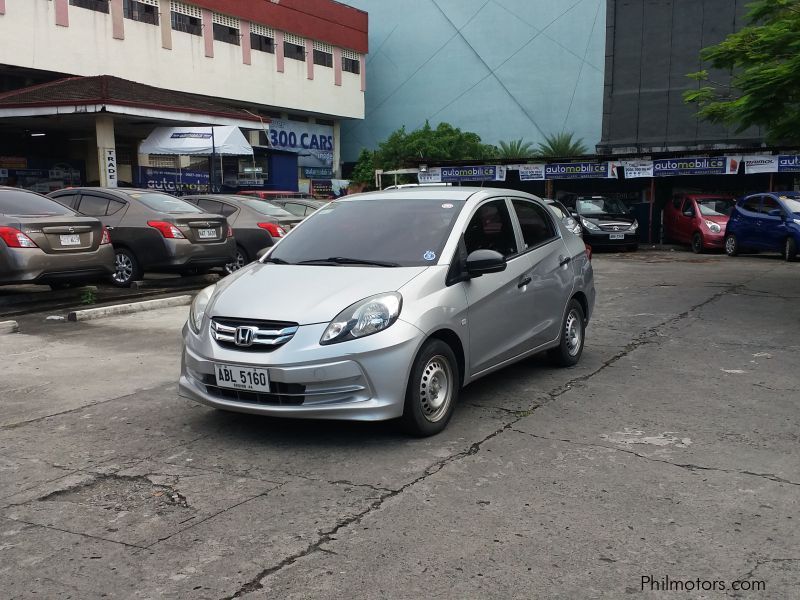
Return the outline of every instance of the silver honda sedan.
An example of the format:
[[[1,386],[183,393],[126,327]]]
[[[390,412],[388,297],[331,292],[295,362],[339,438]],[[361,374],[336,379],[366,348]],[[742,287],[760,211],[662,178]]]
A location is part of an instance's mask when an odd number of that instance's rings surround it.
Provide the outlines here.
[[[539,198],[513,190],[418,187],[350,196],[329,204],[302,222],[260,259],[196,295],[183,333],[184,345],[180,394],[218,409],[275,416],[328,419],[379,420],[400,418],[408,432],[421,436],[437,434],[448,424],[462,387],[487,374],[545,350],[556,364],[569,367],[579,362],[595,298],[592,267],[583,240],[566,229]]]

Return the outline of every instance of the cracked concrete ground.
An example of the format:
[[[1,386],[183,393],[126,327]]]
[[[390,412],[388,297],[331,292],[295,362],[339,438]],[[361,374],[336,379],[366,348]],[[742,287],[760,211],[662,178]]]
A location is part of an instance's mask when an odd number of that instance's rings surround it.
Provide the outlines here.
[[[442,435],[424,440],[404,438],[392,425],[282,421],[219,413],[177,398],[174,384],[179,362],[179,333],[185,307],[79,324],[44,322],[41,315],[21,320],[22,333],[4,337],[0,399],[0,593],[3,598],[565,598],[663,597],[642,584],[642,578],[724,582],[726,590],[672,592],[669,597],[796,599],[800,583],[800,266],[764,256],[736,258],[651,252],[594,257],[599,301],[580,366],[558,371],[536,357],[479,381],[465,390],[454,420]],[[733,591],[735,580],[764,586],[760,591]]]

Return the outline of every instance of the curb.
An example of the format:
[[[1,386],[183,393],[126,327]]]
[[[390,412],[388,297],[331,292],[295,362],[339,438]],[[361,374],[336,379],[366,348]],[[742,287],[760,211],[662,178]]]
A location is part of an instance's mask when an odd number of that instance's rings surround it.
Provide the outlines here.
[[[0,321],[0,335],[5,334],[10,334],[15,333],[19,331],[19,327],[17,321],[11,320],[6,321]]]
[[[0,297],[0,308],[13,308],[19,305],[23,305],[39,301],[43,299],[50,301],[77,299],[88,290],[98,293],[98,287],[93,285],[79,287],[57,290],[24,293]]]
[[[205,286],[217,283],[222,278],[217,274],[208,274],[204,275],[191,276],[163,279],[155,279],[135,281],[131,283],[130,289],[134,290],[158,288],[163,289],[181,287],[189,287],[198,285]]]
[[[66,319],[71,322],[85,321],[112,316],[131,314],[151,310],[187,305],[191,303],[193,298],[191,295],[178,296],[139,302],[120,304],[102,307],[73,311],[69,312]]]

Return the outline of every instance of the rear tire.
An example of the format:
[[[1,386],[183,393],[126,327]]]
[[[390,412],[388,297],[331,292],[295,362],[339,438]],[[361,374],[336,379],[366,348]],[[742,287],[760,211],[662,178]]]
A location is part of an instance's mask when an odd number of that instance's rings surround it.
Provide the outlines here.
[[[129,287],[133,281],[142,279],[142,271],[137,259],[132,252],[125,248],[117,248],[115,251],[115,271],[111,277],[112,284],[118,287]]]
[[[585,339],[585,315],[580,302],[573,298],[569,304],[562,325],[559,345],[548,352],[549,359],[557,366],[568,367],[576,365],[581,357]]]
[[[237,271],[249,263],[250,261],[248,254],[241,246],[237,245],[236,248],[234,261],[225,265],[224,269],[227,274],[231,274]]]
[[[784,247],[784,259],[788,262],[792,262],[796,259],[798,250],[797,245],[793,237],[788,237],[785,242]]]
[[[737,237],[733,234],[728,234],[725,238],[725,251],[728,256],[734,257],[739,254],[739,247]]]
[[[704,250],[703,244],[703,240],[702,236],[699,232],[695,232],[692,237],[691,243],[691,247],[692,251],[696,254],[702,254]]]
[[[457,360],[451,347],[442,340],[432,338],[425,342],[415,358],[407,386],[403,415],[401,420],[403,428],[408,434],[417,437],[426,437],[434,435],[445,429],[452,415],[459,395],[461,379]]]

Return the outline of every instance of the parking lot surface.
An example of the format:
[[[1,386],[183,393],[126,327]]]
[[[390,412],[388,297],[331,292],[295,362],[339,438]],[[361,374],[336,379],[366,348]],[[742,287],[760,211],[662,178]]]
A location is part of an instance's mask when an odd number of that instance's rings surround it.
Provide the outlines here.
[[[20,333],[2,336],[0,407],[0,595],[4,598],[591,598],[664,597],[651,582],[697,582],[693,591],[666,593],[667,597],[796,599],[800,575],[800,265],[765,256],[732,258],[675,252],[595,255],[598,302],[581,363],[573,369],[557,370],[538,357],[500,371],[465,389],[452,422],[442,435],[422,440],[405,438],[393,424],[283,421],[215,411],[178,398],[176,388],[184,307],[81,323],[46,322],[43,314],[20,317]]]

